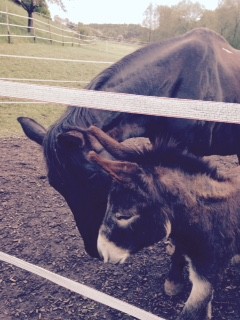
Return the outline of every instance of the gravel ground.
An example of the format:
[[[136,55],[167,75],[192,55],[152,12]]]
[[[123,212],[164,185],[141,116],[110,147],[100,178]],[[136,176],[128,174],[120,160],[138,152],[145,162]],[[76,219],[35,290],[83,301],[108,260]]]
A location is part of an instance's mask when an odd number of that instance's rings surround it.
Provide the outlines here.
[[[131,257],[127,263],[120,265],[105,264],[86,255],[81,238],[76,227],[71,213],[62,197],[49,186],[46,176],[46,171],[40,148],[32,142],[22,138],[0,139],[0,159],[1,163],[0,178],[0,250],[57,273],[102,291],[167,319],[175,319],[188,295],[190,286],[187,280],[184,292],[175,297],[167,297],[163,291],[163,285],[169,266],[169,258],[165,253],[163,244],[159,243]],[[0,320],[42,319],[47,320],[90,320],[94,319],[121,320],[129,320],[134,318],[109,308],[83,297],[6,263],[0,262]],[[215,293],[213,305],[213,320],[240,320],[240,315],[239,297],[240,274],[237,268],[232,267],[227,269]],[[214,161],[224,170],[236,164],[236,157],[212,157]]]

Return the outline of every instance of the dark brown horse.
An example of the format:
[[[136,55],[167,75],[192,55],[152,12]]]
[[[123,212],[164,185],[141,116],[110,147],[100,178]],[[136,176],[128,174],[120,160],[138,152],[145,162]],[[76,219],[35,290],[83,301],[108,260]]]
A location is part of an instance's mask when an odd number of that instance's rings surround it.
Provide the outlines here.
[[[137,136],[149,137],[154,144],[159,137],[173,137],[178,143],[178,147],[187,148],[191,152],[198,155],[221,154],[240,154],[240,125],[147,116],[74,107],[70,107],[60,120],[51,127],[48,131],[32,119],[20,117],[19,119],[24,131],[29,138],[42,145],[46,159],[50,184],[63,195],[72,211],[78,228],[84,241],[87,252],[94,256],[98,255],[96,245],[98,231],[106,208],[106,202],[109,185],[109,179],[98,172],[95,166],[87,161],[83,154],[83,149],[78,140],[71,134],[71,130],[95,125],[120,141]],[[222,37],[207,29],[196,29],[182,36],[147,46],[131,54],[104,71],[91,82],[87,89],[138,94],[142,95],[231,102],[240,103],[240,52],[231,47]]]

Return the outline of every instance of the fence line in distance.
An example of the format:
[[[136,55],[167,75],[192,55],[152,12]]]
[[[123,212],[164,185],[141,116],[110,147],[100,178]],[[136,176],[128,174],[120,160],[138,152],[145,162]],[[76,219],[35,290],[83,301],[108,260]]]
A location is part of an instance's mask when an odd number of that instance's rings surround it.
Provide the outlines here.
[[[31,56],[14,55],[0,54],[0,57],[13,58],[26,59],[43,60],[55,61],[70,62],[95,64],[113,64],[114,62],[107,61],[103,61],[85,60],[70,59],[60,58],[43,57]]]

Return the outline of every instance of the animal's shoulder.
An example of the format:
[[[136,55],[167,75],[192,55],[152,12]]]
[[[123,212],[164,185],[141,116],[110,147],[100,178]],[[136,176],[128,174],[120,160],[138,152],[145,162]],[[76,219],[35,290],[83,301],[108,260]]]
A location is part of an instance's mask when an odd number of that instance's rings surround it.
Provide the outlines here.
[[[176,169],[166,170],[159,172],[159,179],[164,188],[174,196],[176,196],[182,199],[189,204],[187,206],[194,206],[200,201],[204,200],[225,201],[230,198],[233,198],[236,194],[240,193],[240,167],[229,171],[228,173],[229,174],[225,173],[226,180],[218,180],[214,179],[208,175],[200,173],[192,175],[180,170]]]

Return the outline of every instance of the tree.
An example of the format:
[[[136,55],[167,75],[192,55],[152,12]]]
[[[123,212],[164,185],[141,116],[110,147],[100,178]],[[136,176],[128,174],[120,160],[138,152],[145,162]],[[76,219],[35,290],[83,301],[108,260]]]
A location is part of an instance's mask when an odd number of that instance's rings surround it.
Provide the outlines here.
[[[42,6],[38,6],[36,10],[36,12],[40,14],[49,17],[47,18],[51,18],[51,15],[47,4],[45,1]]]
[[[155,40],[161,40],[182,34],[196,27],[206,27],[215,31],[220,34],[235,48],[240,48],[240,0],[219,0],[218,7],[214,10],[207,10],[198,2],[193,2],[190,0],[183,0],[175,5],[169,6],[160,5],[156,7],[149,5],[145,12],[145,25],[149,29],[154,31],[154,36]],[[153,28],[157,25],[157,29]]]
[[[14,2],[23,7],[23,9],[27,11],[28,15],[28,29],[27,29],[30,34],[31,31],[33,26],[33,22],[32,17],[33,19],[33,13],[35,12],[42,11],[38,9],[41,8],[48,8],[45,0],[14,0]],[[50,2],[55,3],[61,7],[63,11],[64,10],[65,10],[62,0],[47,0]]]
[[[229,41],[231,45],[239,49],[240,45],[240,4],[239,0],[221,0],[216,10],[215,10],[217,29],[216,31],[220,33],[222,35]]]
[[[201,19],[204,10],[202,5],[201,5],[197,2],[192,2],[188,0],[184,0],[173,6],[172,7],[173,11],[172,18],[176,21],[174,22],[175,28],[175,33],[177,34],[181,34],[186,32],[198,26],[199,22]]]
[[[204,12],[204,7],[197,2],[192,2],[188,0],[184,0],[173,6],[168,6],[160,5],[156,8],[159,28],[155,32],[155,37],[160,40],[182,34],[190,30],[199,26],[202,16]]]
[[[157,8],[158,22],[159,28],[158,26],[157,32],[157,36],[158,40],[162,40],[168,38],[169,38],[175,35],[175,24],[176,22],[174,18],[174,12],[173,8],[165,5],[159,5]]]
[[[216,12],[212,10],[205,10],[202,15],[201,20],[199,24],[201,27],[205,27],[215,31],[218,32],[217,22],[216,17]]]
[[[144,15],[143,26],[144,26],[149,29],[149,43],[151,40],[152,33],[158,26],[158,18],[156,8],[151,2],[145,11],[144,10]]]

